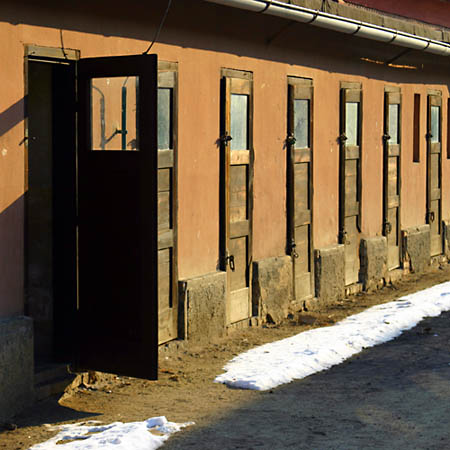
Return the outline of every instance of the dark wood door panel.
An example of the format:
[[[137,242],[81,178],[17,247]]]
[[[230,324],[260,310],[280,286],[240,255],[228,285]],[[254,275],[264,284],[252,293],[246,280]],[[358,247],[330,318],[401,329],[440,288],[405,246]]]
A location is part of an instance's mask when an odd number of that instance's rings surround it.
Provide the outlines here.
[[[400,266],[401,244],[400,235],[401,231],[400,218],[400,193],[401,181],[400,177],[401,119],[401,93],[392,88],[385,93],[384,131],[383,140],[384,144],[383,153],[383,233],[386,237],[388,250],[388,269],[391,270]]]
[[[287,144],[288,148],[287,169],[287,251],[292,255],[294,295],[297,302],[313,296],[312,235],[312,188],[313,184],[312,175],[313,154],[312,147],[313,88],[311,80],[295,78],[291,77],[288,83],[288,117]]]
[[[79,98],[78,135],[78,168],[79,304],[78,314],[80,334],[78,338],[79,364],[82,368],[153,379],[157,377],[158,311],[158,252],[157,195],[156,120],[156,98],[157,60],[155,55],[84,59],[78,62],[78,94]],[[97,121],[95,114],[101,113],[101,108],[97,110],[90,97],[99,94],[93,80],[105,87],[105,109],[111,113],[120,114],[120,89],[130,77],[137,77],[139,81],[134,89],[129,89],[130,97],[137,96],[138,111],[128,111],[136,116],[135,131],[131,120],[127,122],[131,131],[137,134],[130,146],[123,138],[121,149],[119,139],[107,149],[103,139],[93,139],[95,126],[103,134],[102,121]],[[107,88],[111,79],[111,86],[117,85],[118,76],[125,81],[119,80],[119,91]],[[122,115],[124,125],[129,117]]]

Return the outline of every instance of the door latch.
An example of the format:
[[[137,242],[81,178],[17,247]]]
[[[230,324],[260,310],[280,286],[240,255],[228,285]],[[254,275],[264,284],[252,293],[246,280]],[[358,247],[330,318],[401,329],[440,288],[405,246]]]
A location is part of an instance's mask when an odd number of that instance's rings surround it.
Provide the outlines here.
[[[350,243],[350,241],[347,236],[347,232],[345,231],[341,231],[339,234],[339,238],[341,243],[347,245],[351,244]]]
[[[292,133],[289,133],[286,139],[286,141],[287,145],[292,146],[296,143],[296,139]]]
[[[228,133],[228,131],[224,131],[226,132],[220,137],[220,141],[221,143],[226,145],[228,142],[232,140],[232,138]]]
[[[235,269],[235,262],[234,255],[228,255],[226,258],[226,264],[229,265],[230,268],[234,273]]]
[[[387,235],[391,233],[392,231],[392,224],[390,222],[386,221],[384,224],[384,234]]]
[[[291,240],[291,256],[296,259],[299,258],[299,254],[296,251],[296,244],[294,240]]]

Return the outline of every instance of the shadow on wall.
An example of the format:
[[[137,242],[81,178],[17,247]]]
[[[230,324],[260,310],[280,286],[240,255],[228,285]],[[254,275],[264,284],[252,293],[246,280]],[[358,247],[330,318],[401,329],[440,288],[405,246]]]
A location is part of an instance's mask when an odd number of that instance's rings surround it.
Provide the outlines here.
[[[196,0],[177,0],[172,5],[158,42],[189,48],[208,50],[321,69],[345,74],[366,75],[388,82],[419,83],[430,83],[449,82],[446,67],[446,58],[418,51],[411,51],[398,58],[406,50],[401,47],[355,37],[271,16],[223,6]],[[126,8],[117,0],[89,2],[85,0],[78,2],[59,2],[57,12],[54,2],[44,1],[36,3],[29,0],[6,1],[1,4],[0,20],[15,24],[23,24],[75,31],[99,35],[142,40],[142,52],[147,49],[149,41],[153,40],[156,29],[167,6],[167,0],[156,0],[149,2],[130,0]],[[389,68],[384,64],[375,64],[369,61],[380,62],[394,60],[399,64],[415,66],[415,70],[409,70]],[[61,33],[61,46],[64,42],[64,33]],[[151,51],[158,52],[157,44]],[[40,30],[36,30],[36,38]],[[133,52],[137,52],[133,44]],[[24,5],[19,9],[18,4]]]
[[[23,121],[24,117],[25,108],[26,102],[26,98],[24,97],[12,105],[7,108],[7,109],[0,113],[0,137],[10,130],[19,123]]]
[[[23,225],[24,215],[24,195],[17,199],[0,213],[0,271],[1,275],[0,292],[0,317],[23,314],[23,296],[24,274],[23,275],[24,259]]]

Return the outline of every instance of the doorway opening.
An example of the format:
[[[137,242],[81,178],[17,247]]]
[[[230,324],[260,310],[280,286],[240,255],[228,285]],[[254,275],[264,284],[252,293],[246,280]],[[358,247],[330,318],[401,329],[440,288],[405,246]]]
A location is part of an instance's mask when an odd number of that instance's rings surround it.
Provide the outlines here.
[[[34,319],[34,354],[36,367],[56,361],[69,362],[73,360],[72,339],[76,308],[76,216],[75,97],[75,61],[29,56],[27,60],[27,93],[26,136],[27,148],[26,171],[26,184],[25,265],[25,296],[26,314]]]

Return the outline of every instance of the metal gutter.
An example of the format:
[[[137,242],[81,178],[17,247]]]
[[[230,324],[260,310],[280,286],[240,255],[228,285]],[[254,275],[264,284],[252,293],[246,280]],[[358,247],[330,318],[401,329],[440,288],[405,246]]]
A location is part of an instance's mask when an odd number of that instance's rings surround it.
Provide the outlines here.
[[[442,56],[450,56],[450,44],[443,42],[372,24],[351,19],[291,4],[284,3],[276,0],[203,0],[209,2],[251,11],[264,14],[268,14],[290,20],[313,25],[323,28],[347,34],[400,46],[408,48],[427,52]]]

